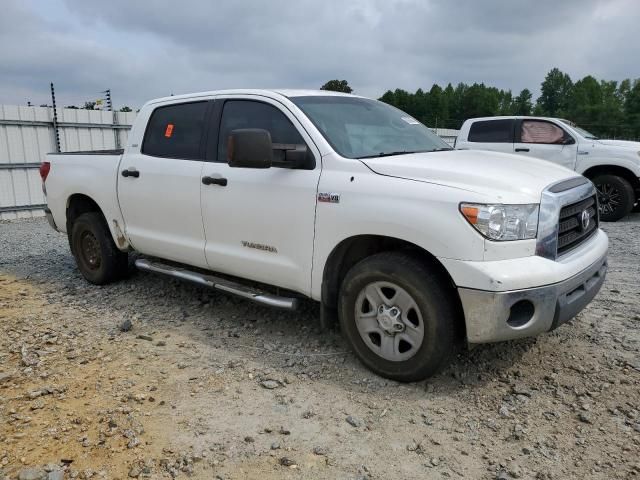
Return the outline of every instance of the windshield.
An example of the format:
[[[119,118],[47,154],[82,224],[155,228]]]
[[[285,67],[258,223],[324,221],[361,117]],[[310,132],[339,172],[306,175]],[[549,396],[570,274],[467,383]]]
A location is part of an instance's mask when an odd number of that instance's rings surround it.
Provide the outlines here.
[[[575,130],[581,135],[585,138],[590,139],[597,140],[598,138],[593,134],[577,126],[573,126],[574,130]]]
[[[451,150],[451,147],[425,126],[404,112],[379,101],[355,97],[329,96],[305,96],[290,98],[310,119],[330,144],[341,156],[354,159],[444,150]]]
[[[561,119],[561,121],[572,127],[575,130],[582,136],[587,139],[591,139],[596,140],[599,138],[582,128],[577,126],[576,124],[570,121],[563,119]]]

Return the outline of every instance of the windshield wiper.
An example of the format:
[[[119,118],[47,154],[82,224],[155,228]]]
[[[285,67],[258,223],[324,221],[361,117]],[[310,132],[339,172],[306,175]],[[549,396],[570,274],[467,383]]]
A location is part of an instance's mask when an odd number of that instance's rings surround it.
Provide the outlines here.
[[[368,155],[357,157],[356,158],[356,159],[360,159],[375,158],[392,156],[419,153],[418,151],[395,151],[391,152],[381,152],[377,154]]]
[[[384,157],[402,155],[420,153],[426,153],[440,151],[444,151],[453,150],[453,148],[440,147],[432,150],[407,151],[380,152],[379,154],[375,154],[357,157],[355,158],[358,159],[379,158]]]

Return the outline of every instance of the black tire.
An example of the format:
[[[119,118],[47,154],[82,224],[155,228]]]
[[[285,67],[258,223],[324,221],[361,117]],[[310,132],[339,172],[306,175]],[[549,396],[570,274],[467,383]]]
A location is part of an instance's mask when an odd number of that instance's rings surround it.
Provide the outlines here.
[[[422,380],[433,375],[448,362],[456,347],[456,327],[459,317],[452,291],[441,276],[433,272],[416,257],[402,252],[384,252],[367,258],[355,265],[347,274],[340,288],[339,307],[339,321],[344,335],[363,364],[379,375],[396,381],[407,382]],[[389,282],[402,288],[410,295],[420,311],[422,319],[424,335],[420,346],[412,357],[401,361],[390,361],[377,354],[363,339],[356,323],[356,309],[359,308],[358,300],[366,287],[377,283]]]
[[[76,260],[77,265],[84,278],[93,284],[101,285],[113,282],[121,278],[127,273],[128,263],[128,254],[117,249],[102,213],[94,212],[81,214],[72,224],[70,240],[72,252]]]
[[[610,174],[604,174],[594,177],[593,182],[598,190],[599,201],[600,205],[600,220],[608,222],[613,222],[619,220],[629,214],[633,208],[636,199],[632,185],[625,179],[616,175]]]

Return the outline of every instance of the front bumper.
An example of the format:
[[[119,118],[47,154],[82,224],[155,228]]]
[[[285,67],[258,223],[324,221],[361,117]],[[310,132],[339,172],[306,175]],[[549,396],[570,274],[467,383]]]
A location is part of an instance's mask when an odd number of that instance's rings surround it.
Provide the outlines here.
[[[484,343],[508,340],[536,335],[553,329],[573,318],[595,297],[604,282],[607,269],[607,256],[606,251],[598,260],[579,273],[565,280],[549,285],[532,288],[497,292],[465,288],[458,288],[465,316],[468,343]]]

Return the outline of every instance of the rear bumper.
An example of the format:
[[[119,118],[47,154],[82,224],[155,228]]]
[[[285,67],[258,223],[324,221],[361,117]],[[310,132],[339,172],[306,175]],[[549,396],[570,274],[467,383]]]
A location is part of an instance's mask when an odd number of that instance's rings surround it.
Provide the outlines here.
[[[563,281],[549,285],[532,288],[497,292],[464,288],[458,289],[465,316],[468,343],[484,343],[508,340],[536,335],[553,329],[575,317],[596,295],[604,282],[607,269],[607,256],[606,252],[599,259],[581,272]]]
[[[48,207],[44,209],[45,215],[49,224],[54,230],[59,231],[56,224],[51,211]]]

